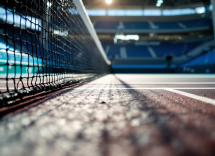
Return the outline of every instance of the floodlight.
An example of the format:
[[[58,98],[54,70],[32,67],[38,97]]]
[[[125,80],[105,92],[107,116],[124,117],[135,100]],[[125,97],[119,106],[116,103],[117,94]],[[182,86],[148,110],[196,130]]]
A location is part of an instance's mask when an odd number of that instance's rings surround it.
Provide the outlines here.
[[[112,0],[106,0],[107,5],[108,4],[111,4],[112,2]]]

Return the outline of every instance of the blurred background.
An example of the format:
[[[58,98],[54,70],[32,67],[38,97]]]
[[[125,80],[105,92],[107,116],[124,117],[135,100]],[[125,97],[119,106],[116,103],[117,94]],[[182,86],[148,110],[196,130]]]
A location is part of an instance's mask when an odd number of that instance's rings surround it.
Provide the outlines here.
[[[112,62],[112,69],[114,73],[215,73],[215,48],[213,18],[213,4],[215,1],[205,0],[82,0],[85,6],[107,56]]]

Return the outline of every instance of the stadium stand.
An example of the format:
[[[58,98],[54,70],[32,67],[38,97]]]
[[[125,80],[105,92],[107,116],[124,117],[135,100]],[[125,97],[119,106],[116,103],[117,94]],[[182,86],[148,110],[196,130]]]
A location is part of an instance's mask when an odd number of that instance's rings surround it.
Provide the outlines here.
[[[119,22],[109,21],[111,22],[102,21],[98,21],[97,23],[96,21],[94,25],[95,29],[117,29],[117,27],[119,24]]]
[[[117,56],[115,57],[120,57],[120,46],[116,45],[111,45],[110,48],[109,52],[107,54],[108,58],[109,57],[113,55]]]
[[[188,52],[200,45],[203,42],[190,42],[188,43],[162,43],[159,45],[152,45],[150,46],[158,57],[164,57],[168,55],[173,55],[171,56],[179,57],[185,54],[190,53]],[[152,57],[152,56],[147,46],[145,45],[140,45],[128,44],[124,46],[126,50],[127,56],[128,58],[133,57]],[[117,45],[104,43],[102,44],[104,49],[105,49],[109,44],[110,48],[108,52],[107,55],[109,57],[113,55],[118,55],[116,56],[120,57],[120,45]]]
[[[109,44],[103,43],[102,46],[104,50],[105,50],[108,45]]]
[[[163,44],[155,46],[151,46],[153,50],[154,50],[158,57],[163,57],[167,55],[180,56],[182,55],[183,51],[183,45],[185,44],[181,43],[176,43],[178,44]]]
[[[203,42],[191,42],[189,43],[185,43],[184,52],[184,54],[188,53],[189,51],[195,48]]]
[[[150,27],[149,22],[131,22],[125,21],[127,22],[123,22],[123,23],[125,27],[125,29],[150,29]]]
[[[202,19],[197,19],[193,20],[181,21],[179,22],[181,23],[187,27],[188,28],[192,28],[203,27],[212,25],[212,19],[210,18],[204,18]]]
[[[170,29],[178,29],[195,28],[210,27],[212,24],[212,19],[210,18],[203,18],[201,19],[190,20],[178,21],[169,21],[153,22],[154,26],[158,28],[159,29],[165,29],[163,30]],[[155,29],[150,26],[149,21],[122,21],[124,28],[120,28],[123,29]],[[119,22],[111,21],[96,21],[94,25],[95,29],[118,29],[119,25]],[[180,26],[181,23],[184,27]]]
[[[182,67],[193,66],[202,65],[211,64],[215,64],[215,50],[210,52],[209,52],[198,57],[194,59],[193,59],[190,61],[179,66]]]
[[[154,22],[155,25],[160,29],[181,29],[181,27],[177,24],[179,23],[172,21],[174,22],[170,21],[172,22]]]
[[[128,45],[126,46],[127,56],[130,57],[152,57],[147,47],[145,46],[138,46],[132,45]]]

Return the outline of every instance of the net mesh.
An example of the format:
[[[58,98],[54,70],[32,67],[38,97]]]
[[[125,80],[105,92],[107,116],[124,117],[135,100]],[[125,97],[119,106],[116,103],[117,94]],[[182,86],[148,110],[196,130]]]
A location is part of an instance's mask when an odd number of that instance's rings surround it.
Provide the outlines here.
[[[0,105],[5,105],[5,100],[20,97],[30,94],[52,89],[97,76],[108,72],[108,66],[98,49],[95,42],[89,33],[72,0],[5,0],[0,2],[0,101]]]

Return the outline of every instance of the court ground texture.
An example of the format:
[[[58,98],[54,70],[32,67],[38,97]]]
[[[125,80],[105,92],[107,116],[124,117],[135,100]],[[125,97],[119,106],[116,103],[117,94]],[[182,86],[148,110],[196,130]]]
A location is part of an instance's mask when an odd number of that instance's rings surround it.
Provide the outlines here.
[[[0,155],[3,156],[107,156],[180,156],[184,155],[201,156],[210,156],[215,155],[215,75],[147,75],[135,74],[129,75],[124,74],[116,75],[103,76],[90,82],[63,89],[49,94],[42,94],[37,97],[27,99],[26,101],[19,105],[0,109],[1,116],[0,123]]]

